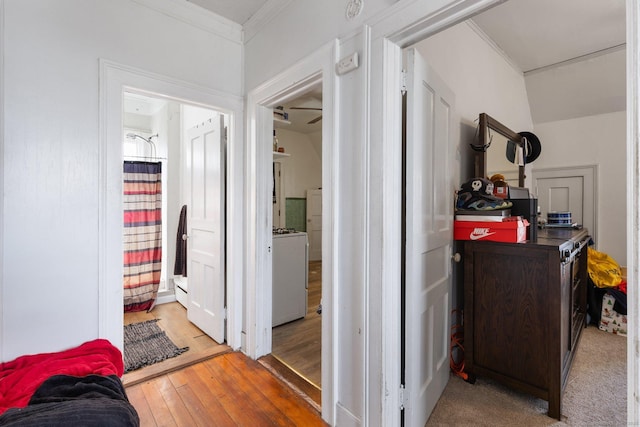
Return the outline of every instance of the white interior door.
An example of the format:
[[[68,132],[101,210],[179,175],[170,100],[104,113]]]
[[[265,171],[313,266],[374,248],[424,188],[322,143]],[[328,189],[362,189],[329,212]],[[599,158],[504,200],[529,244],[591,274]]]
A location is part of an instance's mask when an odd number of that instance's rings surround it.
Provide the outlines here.
[[[212,119],[189,130],[186,151],[186,174],[188,181],[188,245],[187,253],[189,282],[187,300],[188,319],[218,343],[225,342],[225,276],[224,272],[225,242],[224,230],[225,194],[225,173],[224,168],[225,134],[222,116],[216,115]]]
[[[423,427],[449,380],[449,352],[451,293],[451,271],[453,204],[452,162],[454,95],[414,49],[407,53],[407,72],[406,191],[405,328],[405,388],[407,395],[405,407],[405,426]]]
[[[583,177],[565,177],[561,178],[554,178],[538,179],[537,181],[539,200],[539,205],[544,219],[548,212],[571,212],[573,222],[582,223],[583,213],[583,202],[582,198],[584,182]]]
[[[567,211],[571,212],[573,222],[581,224],[588,229],[590,235],[598,242],[597,217],[597,166],[591,165],[560,168],[536,169],[532,170],[533,186],[537,195],[541,214],[540,219],[546,219],[549,211]]]
[[[306,207],[307,232],[309,239],[309,261],[317,261],[322,259],[322,189],[313,189],[311,190],[307,190]]]

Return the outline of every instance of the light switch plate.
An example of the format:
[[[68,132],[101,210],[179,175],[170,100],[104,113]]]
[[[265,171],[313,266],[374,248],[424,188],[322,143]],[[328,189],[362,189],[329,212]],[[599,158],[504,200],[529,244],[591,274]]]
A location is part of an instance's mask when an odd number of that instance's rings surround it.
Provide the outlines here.
[[[343,58],[339,60],[339,61],[336,65],[336,72],[339,76],[347,73],[359,67],[358,58],[358,54],[359,53],[355,52]]]

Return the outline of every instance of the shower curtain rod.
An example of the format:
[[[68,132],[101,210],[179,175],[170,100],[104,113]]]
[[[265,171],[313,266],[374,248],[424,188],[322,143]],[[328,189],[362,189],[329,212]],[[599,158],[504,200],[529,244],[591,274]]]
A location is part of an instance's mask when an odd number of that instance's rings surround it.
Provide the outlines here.
[[[137,138],[141,139],[147,143],[151,145],[152,152],[152,156],[127,156],[134,158],[145,158],[152,159],[167,160],[164,158],[156,157],[156,146],[152,139],[156,138],[160,135],[157,133],[146,138],[142,136],[135,133],[127,133],[126,136],[129,139],[135,140]]]

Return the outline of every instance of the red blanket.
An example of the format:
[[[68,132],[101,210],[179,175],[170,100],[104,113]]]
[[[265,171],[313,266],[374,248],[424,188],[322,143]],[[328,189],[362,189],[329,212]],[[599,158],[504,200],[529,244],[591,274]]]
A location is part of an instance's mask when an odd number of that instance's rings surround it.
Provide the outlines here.
[[[124,369],[122,353],[108,341],[103,339],[97,339],[85,343],[79,346],[65,351],[22,356],[12,361],[0,364],[0,413],[4,412],[11,407],[25,407],[36,389],[47,379],[52,376],[61,374],[81,377],[92,374],[105,376],[112,375],[122,376]]]

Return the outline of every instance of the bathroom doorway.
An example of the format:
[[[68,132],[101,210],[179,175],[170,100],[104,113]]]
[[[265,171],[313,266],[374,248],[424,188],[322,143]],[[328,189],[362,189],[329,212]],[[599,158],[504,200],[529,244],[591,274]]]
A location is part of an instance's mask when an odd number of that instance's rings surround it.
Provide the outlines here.
[[[219,250],[215,271],[221,271],[218,277],[202,275],[198,268],[203,262],[193,262],[202,251],[195,256],[180,253],[182,243],[211,221],[210,211],[222,216],[225,211],[225,191],[224,168],[227,132],[229,118],[227,114],[161,97],[126,91],[123,97],[123,154],[125,162],[159,163],[161,167],[162,206],[161,211],[161,265],[157,296],[152,309],[125,313],[123,324],[127,324],[154,319],[178,347],[190,347],[188,351],[175,358],[127,374],[128,382],[168,369],[174,369],[229,349],[225,343],[224,320],[212,319],[206,316],[217,311],[211,309],[213,303],[225,309],[224,257],[225,253],[224,232],[217,241],[213,240],[206,245]],[[212,150],[217,150],[218,165],[210,168],[212,173],[192,173],[192,169],[209,170],[196,164],[205,159],[211,164],[216,157]],[[217,220],[216,231],[224,228],[224,215]],[[203,192],[202,197],[193,195],[195,190]],[[198,202],[206,199],[210,200],[208,205]],[[183,209],[190,214],[183,216]],[[213,302],[202,302],[207,298]],[[220,326],[212,328],[218,322]]]

